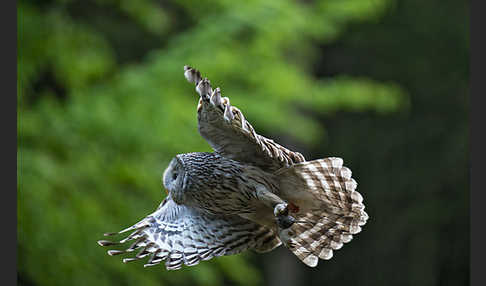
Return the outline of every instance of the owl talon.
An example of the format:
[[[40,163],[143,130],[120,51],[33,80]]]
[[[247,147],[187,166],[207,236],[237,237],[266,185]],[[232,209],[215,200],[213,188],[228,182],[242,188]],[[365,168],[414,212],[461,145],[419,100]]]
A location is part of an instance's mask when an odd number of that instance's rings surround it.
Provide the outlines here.
[[[291,227],[295,222],[295,220],[292,216],[288,215],[284,216],[278,216],[277,219],[277,223],[279,228],[282,229],[287,229]]]
[[[274,215],[277,217],[284,216],[288,216],[289,212],[288,205],[287,203],[280,203],[276,205],[274,209]]]
[[[286,229],[290,227],[294,224],[295,220],[292,216],[289,215],[289,205],[286,203],[280,203],[275,206],[274,211],[274,215],[276,216],[277,220],[277,224],[280,229]]]

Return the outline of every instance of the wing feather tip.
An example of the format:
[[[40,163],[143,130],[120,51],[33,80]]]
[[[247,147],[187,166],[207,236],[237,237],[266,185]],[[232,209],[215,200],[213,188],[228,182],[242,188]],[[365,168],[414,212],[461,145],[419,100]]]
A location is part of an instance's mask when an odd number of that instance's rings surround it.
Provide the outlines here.
[[[105,246],[115,245],[119,244],[119,242],[115,242],[107,240],[98,240],[97,242],[99,245],[104,247]]]
[[[119,250],[108,250],[107,253],[108,255],[113,256],[125,253],[125,251]]]
[[[201,79],[201,75],[199,71],[187,65],[184,65],[184,75],[185,77],[188,82],[197,84]]]
[[[301,261],[304,263],[308,266],[311,267],[316,267],[318,264],[318,257],[312,254],[311,254]]]
[[[125,258],[121,261],[124,263],[127,263],[132,262],[137,260],[139,259],[135,257],[133,258]]]

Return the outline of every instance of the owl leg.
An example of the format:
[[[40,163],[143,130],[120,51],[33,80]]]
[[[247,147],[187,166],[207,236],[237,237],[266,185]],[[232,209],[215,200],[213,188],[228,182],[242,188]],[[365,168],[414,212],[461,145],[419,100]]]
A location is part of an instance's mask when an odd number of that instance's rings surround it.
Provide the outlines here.
[[[295,221],[293,217],[289,215],[289,211],[288,204],[286,203],[280,203],[275,206],[274,210],[274,214],[277,218],[277,223],[280,229],[286,229],[292,226]]]
[[[295,221],[293,217],[289,215],[289,205],[283,200],[278,196],[271,192],[265,189],[263,190],[261,189],[256,192],[258,197],[264,204],[273,209],[277,222],[278,227],[282,229],[286,229],[292,226]]]

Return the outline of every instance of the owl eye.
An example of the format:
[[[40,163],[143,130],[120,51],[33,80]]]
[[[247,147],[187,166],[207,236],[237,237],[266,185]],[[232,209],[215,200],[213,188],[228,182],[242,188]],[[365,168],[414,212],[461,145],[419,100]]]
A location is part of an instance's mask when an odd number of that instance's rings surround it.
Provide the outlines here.
[[[177,179],[178,175],[177,171],[176,173],[175,171],[172,175],[172,179],[175,180]]]

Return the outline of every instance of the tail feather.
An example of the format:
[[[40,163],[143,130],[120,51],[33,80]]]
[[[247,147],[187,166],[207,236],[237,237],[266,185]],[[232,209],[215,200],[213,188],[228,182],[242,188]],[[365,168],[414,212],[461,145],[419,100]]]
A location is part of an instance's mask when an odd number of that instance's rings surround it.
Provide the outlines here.
[[[344,243],[351,241],[353,235],[361,232],[361,227],[366,223],[368,216],[364,210],[363,197],[356,191],[357,183],[351,176],[353,172],[348,168],[343,166],[343,159],[332,157],[323,159],[295,164],[290,168],[281,172],[282,176],[281,186],[283,186],[283,195],[291,202],[299,206],[299,212],[294,214],[297,222],[290,228],[281,232],[280,236],[284,244],[302,261],[309,266],[313,267],[317,265],[318,258],[326,260],[332,258],[334,250],[340,249]]]

